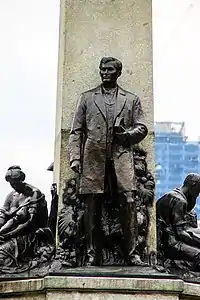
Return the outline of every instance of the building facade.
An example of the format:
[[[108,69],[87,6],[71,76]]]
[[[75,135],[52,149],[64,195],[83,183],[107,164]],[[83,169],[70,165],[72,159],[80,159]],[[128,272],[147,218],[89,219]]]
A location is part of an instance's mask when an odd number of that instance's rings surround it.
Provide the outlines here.
[[[176,187],[181,186],[185,177],[189,173],[200,173],[200,145],[199,141],[192,142],[187,140],[185,133],[185,126],[184,122],[155,122],[155,145],[156,167],[156,199],[158,199],[166,192]],[[196,211],[199,219],[200,219],[200,199],[198,199],[196,207]]]

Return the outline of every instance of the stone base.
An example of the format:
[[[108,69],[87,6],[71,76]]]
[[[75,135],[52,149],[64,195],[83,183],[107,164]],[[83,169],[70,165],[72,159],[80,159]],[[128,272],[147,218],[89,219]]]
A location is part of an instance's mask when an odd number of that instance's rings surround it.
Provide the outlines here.
[[[13,280],[0,281],[0,298],[14,300],[61,300],[134,300],[159,300],[200,299],[200,289],[198,284],[186,283],[179,279],[167,279],[127,278],[103,277],[89,277],[67,276],[47,276],[47,277],[35,279]]]
[[[170,274],[166,272],[157,270],[155,268],[148,266],[109,266],[99,267],[95,266],[74,268],[64,268],[59,261],[54,261],[49,271],[48,276],[63,276],[94,277],[103,277],[126,278],[135,278],[166,279],[181,279],[175,275],[177,274]]]
[[[33,278],[42,278],[50,276],[56,277],[54,276],[70,277],[74,276],[83,277],[104,277],[125,278],[143,278],[158,279],[156,278],[163,279],[183,279],[175,274],[171,274],[161,269],[156,269],[152,267],[148,266],[109,266],[99,267],[95,266],[85,267],[70,268],[65,266],[63,266],[62,262],[58,260],[54,260],[51,264],[46,263],[30,270],[22,273],[4,274],[0,274],[0,281],[7,280],[17,280]]]

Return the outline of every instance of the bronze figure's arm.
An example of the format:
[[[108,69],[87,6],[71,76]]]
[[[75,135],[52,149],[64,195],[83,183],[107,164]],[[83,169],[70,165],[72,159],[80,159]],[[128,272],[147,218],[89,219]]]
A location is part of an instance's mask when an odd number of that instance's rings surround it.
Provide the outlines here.
[[[191,235],[184,229],[186,212],[187,212],[187,205],[185,202],[178,200],[180,201],[175,201],[175,203],[173,207],[173,225],[175,233],[177,236],[178,240],[184,242],[189,245],[193,246],[197,246],[196,243]]]
[[[29,225],[31,224],[34,217],[37,212],[37,210],[33,207],[37,207],[37,203],[43,196],[43,195],[38,198],[38,194],[35,190],[32,197],[29,197],[25,199],[24,203],[13,212],[12,213],[12,218],[6,222],[4,226],[0,229],[0,235],[4,235],[2,236],[6,238],[8,237],[10,238],[20,234],[23,233],[24,230],[28,229]],[[26,207],[31,204],[31,208]]]
[[[5,225],[7,221],[10,217],[10,207],[12,199],[12,193],[10,193],[6,198],[4,204],[2,208],[0,208],[0,229]]]
[[[144,119],[143,112],[140,100],[138,96],[135,96],[135,97],[132,110],[132,128],[126,129],[123,126],[123,119],[121,120],[117,126],[115,126],[115,133],[117,140],[118,144],[125,146],[128,145],[128,146],[137,144],[143,140],[147,135],[148,134],[148,130],[145,124]]]
[[[27,229],[30,225],[31,224],[34,217],[33,213],[28,220],[28,221],[22,224],[18,225],[18,227],[13,230],[9,232],[4,234],[3,237],[7,239],[7,238],[11,238],[21,235],[23,235],[24,232],[28,230]]]
[[[139,97],[137,95],[133,105],[133,128],[129,130],[128,131],[128,138],[131,145],[132,145],[136,144],[140,142],[147,136],[148,132],[148,130],[145,124],[144,119],[144,115]]]
[[[81,95],[77,106],[72,124],[71,130],[69,138],[69,147],[70,165],[72,169],[76,172],[80,172],[81,156],[81,149],[82,147],[83,137],[85,133],[84,131],[85,125],[86,104],[85,103],[84,95]]]

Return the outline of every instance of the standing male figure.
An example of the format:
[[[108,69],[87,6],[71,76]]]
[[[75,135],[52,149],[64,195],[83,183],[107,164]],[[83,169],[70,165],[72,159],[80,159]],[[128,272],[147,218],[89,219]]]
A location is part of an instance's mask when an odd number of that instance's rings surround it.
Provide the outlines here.
[[[143,119],[143,113],[139,97],[135,94],[128,92],[118,86],[117,81],[122,71],[122,64],[118,59],[111,57],[103,57],[100,62],[100,75],[102,80],[102,84],[95,88],[81,94],[75,113],[69,139],[70,167],[76,172],[80,174],[79,193],[85,196],[86,209],[85,218],[85,228],[87,235],[87,250],[89,265],[96,264],[96,257],[98,250],[98,233],[100,226],[102,197],[108,192],[112,194],[117,194],[117,199],[120,209],[120,219],[124,237],[126,249],[124,254],[127,265],[142,264],[138,255],[136,255],[137,221],[134,196],[135,185],[134,176],[134,165],[132,149],[132,145],[136,144],[143,140],[146,136],[148,131]]]

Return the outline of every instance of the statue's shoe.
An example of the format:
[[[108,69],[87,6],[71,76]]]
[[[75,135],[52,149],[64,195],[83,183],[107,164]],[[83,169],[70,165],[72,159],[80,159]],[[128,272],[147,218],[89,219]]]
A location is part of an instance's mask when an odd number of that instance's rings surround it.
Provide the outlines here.
[[[88,253],[86,256],[85,261],[85,266],[95,266],[96,264],[96,259],[94,255]]]

